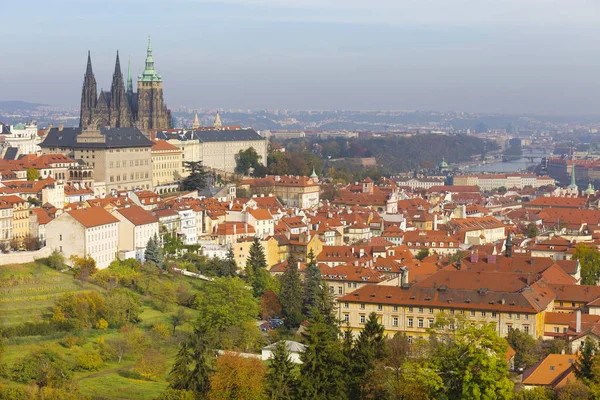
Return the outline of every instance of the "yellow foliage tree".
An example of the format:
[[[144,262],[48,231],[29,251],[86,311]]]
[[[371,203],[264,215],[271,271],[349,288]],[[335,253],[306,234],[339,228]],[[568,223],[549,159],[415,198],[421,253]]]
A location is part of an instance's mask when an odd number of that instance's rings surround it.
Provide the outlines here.
[[[261,361],[257,359],[242,358],[234,353],[228,352],[218,357],[216,365],[216,371],[210,376],[210,389],[208,395],[208,400],[267,400],[264,388],[264,383],[265,367]]]

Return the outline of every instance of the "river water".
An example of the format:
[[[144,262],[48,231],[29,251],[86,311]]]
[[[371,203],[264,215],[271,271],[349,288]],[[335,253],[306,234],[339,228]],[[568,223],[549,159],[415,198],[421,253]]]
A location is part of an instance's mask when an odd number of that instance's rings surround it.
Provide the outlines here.
[[[532,162],[527,158],[521,158],[504,162],[500,160],[496,162],[486,164],[474,165],[461,170],[464,173],[501,173],[520,172],[524,172],[528,167],[537,165],[541,162],[542,158],[550,154],[543,151],[537,150],[530,151],[523,149],[523,156],[530,157],[534,157]]]

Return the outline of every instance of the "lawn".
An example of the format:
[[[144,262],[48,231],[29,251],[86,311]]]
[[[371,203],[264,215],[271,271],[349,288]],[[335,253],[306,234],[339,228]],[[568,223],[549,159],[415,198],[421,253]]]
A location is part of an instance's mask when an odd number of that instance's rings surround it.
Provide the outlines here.
[[[0,266],[0,326],[7,326],[19,324],[25,322],[38,322],[42,320],[44,314],[48,313],[56,298],[67,292],[80,291],[93,289],[100,290],[97,286],[81,283],[73,279],[72,275],[54,270],[40,263],[29,263],[25,264]]]
[[[91,290],[105,291],[99,287],[88,283],[82,283],[74,279],[72,274],[59,272],[39,263],[0,266],[0,326],[14,325],[19,323],[41,321],[47,316],[57,297],[67,292]],[[124,358],[120,364],[115,361],[106,362],[99,371],[85,371],[75,372],[73,378],[82,394],[94,399],[154,399],[167,388],[166,374],[155,381],[144,380],[133,369],[139,355],[131,355]],[[116,329],[100,330],[93,329],[79,332],[61,332],[47,336],[31,336],[10,338],[5,343],[5,350],[1,362],[6,364],[9,368],[25,356],[47,346],[67,360],[73,360],[77,350],[63,346],[63,339],[70,334],[83,338],[79,345],[86,351],[92,351],[98,348],[97,342],[100,337],[107,339],[120,335]],[[147,332],[158,323],[170,324],[171,320],[170,316],[177,311],[178,306],[173,305],[165,313],[156,309],[152,297],[148,295],[141,295],[142,308],[138,327]],[[192,293],[202,289],[204,282],[176,275],[165,276],[175,288],[182,284]],[[161,343],[160,350],[165,356],[169,369],[173,362],[178,349],[179,342],[175,339]],[[177,331],[191,331],[193,322],[198,316],[197,311],[186,309],[187,319],[182,326],[177,327]],[[14,386],[21,385],[0,377],[0,382]]]

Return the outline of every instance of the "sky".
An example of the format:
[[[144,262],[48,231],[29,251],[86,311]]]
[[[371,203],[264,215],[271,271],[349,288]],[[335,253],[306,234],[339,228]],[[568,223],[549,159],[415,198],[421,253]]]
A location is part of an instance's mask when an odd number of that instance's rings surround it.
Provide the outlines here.
[[[555,115],[600,115],[600,2],[593,0],[208,0],[0,0],[0,100],[22,100],[61,106],[79,106],[88,50],[90,50],[98,88],[110,89],[116,53],[119,49],[124,76],[129,56],[134,76],[142,72],[148,35],[151,35],[156,70],[163,76],[164,95],[169,107],[264,109],[426,110]]]

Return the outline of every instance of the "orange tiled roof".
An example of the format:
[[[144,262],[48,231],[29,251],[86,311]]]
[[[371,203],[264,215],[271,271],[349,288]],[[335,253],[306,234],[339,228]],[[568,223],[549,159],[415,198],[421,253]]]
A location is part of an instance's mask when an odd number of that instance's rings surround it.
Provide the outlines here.
[[[105,225],[119,222],[119,220],[110,213],[101,207],[91,207],[89,208],[72,210],[67,212],[67,213],[76,220],[87,228]]]

